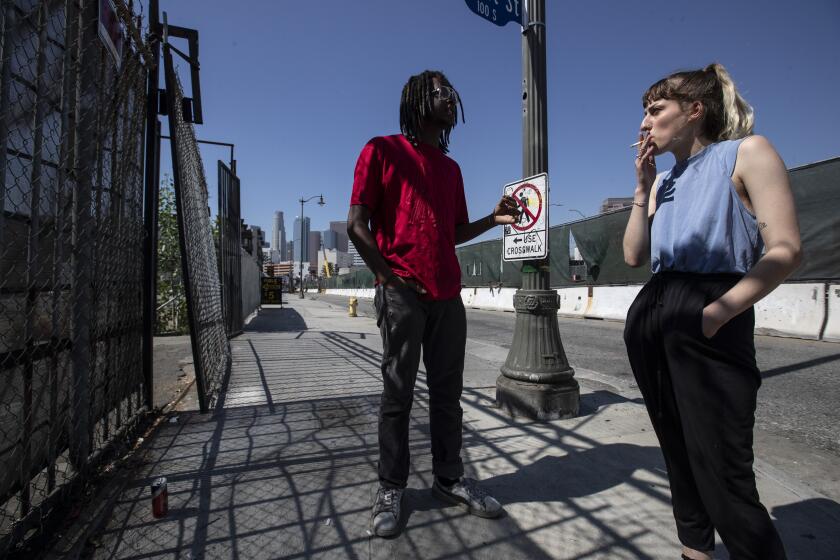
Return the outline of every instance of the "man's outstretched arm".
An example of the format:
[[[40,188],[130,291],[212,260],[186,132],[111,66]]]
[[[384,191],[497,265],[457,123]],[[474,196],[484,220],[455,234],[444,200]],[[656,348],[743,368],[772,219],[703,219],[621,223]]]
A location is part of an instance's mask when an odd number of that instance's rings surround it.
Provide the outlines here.
[[[470,223],[460,224],[456,226],[455,237],[455,244],[458,245],[469,241],[484,233],[496,225],[512,224],[519,216],[521,212],[517,203],[511,196],[503,196],[492,213],[480,219]]]

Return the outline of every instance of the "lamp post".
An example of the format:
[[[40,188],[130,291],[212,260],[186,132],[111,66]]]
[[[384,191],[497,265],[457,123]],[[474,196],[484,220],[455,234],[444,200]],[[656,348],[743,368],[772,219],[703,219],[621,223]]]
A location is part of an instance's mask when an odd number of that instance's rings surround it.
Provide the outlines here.
[[[575,212],[581,216],[581,218],[583,218],[585,219],[586,217],[582,212],[577,209],[575,209],[571,208],[570,210],[569,208],[569,212]]]
[[[300,220],[300,240],[299,244],[300,246],[299,250],[300,264],[299,268],[300,270],[300,291],[299,298],[304,299],[304,288],[303,265],[303,250],[306,244],[304,242],[304,235],[303,231],[304,227],[304,221],[303,208],[305,203],[319,197],[318,206],[324,206],[325,204],[322,193],[321,195],[316,195],[306,199],[301,197],[299,201],[301,205]]]
[[[557,290],[550,290],[549,261],[547,257],[539,260],[524,261],[521,271],[522,285],[513,298],[516,320],[510,351],[496,383],[496,404],[501,410],[514,417],[519,416],[542,420],[576,417],[579,411],[579,384],[574,378],[574,369],[570,367],[561,341],[557,317],[558,305]],[[527,26],[523,31],[522,52],[523,177],[530,177],[548,171],[546,57],[545,0],[524,0],[528,15]]]

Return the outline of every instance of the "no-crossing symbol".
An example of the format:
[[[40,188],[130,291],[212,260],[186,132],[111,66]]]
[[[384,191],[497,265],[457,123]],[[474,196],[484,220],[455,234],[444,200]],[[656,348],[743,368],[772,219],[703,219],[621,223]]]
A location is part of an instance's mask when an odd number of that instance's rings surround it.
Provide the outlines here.
[[[509,184],[504,187],[504,194],[512,196],[519,206],[521,212],[515,223],[504,226],[503,250],[503,260],[508,261],[541,259],[546,257],[548,253],[547,220],[548,195],[547,174],[538,175]]]

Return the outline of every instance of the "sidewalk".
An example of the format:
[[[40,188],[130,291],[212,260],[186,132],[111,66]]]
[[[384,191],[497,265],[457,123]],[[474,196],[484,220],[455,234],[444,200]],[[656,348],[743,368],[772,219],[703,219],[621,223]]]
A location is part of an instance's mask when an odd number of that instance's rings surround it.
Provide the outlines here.
[[[612,386],[597,373],[576,368],[581,387],[581,415],[575,419],[542,423],[511,420],[494,408],[495,380],[505,356],[504,350],[472,339],[468,344],[464,396],[464,461],[468,476],[480,478],[508,512],[501,520],[480,519],[439,503],[428,491],[432,483],[427,390],[420,370],[411,427],[412,472],[403,504],[403,532],[393,540],[373,537],[368,533],[371,497],[376,488],[377,410],[381,386],[379,368],[381,341],[373,319],[346,317],[346,310],[320,301],[291,299],[285,308],[268,307],[232,342],[233,366],[227,393],[221,398],[224,409],[212,415],[181,411],[174,422],[166,422],[145,447],[136,471],[117,497],[97,538],[92,558],[467,558],[482,559],[625,558],[676,559],[679,555],[663,462],[638,392]],[[840,547],[840,505],[793,482],[758,461],[759,493],[776,521],[791,558],[814,560],[836,558]],[[157,476],[168,477],[170,515],[157,521],[151,516],[150,483]],[[727,558],[721,546],[717,557]]]

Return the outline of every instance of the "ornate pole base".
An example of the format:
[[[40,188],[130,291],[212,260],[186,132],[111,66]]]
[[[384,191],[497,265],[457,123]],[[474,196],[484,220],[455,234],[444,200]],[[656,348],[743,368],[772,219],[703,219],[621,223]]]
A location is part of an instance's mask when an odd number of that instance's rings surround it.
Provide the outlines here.
[[[500,375],[497,380],[496,402],[498,407],[509,416],[514,418],[522,417],[534,420],[547,421],[577,417],[579,410],[579,386],[576,380],[572,379],[566,384],[548,384],[517,381]]]
[[[514,307],[517,313],[514,335],[510,351],[497,382],[496,402],[500,409],[515,417],[525,417],[538,420],[550,420],[575,417],[579,412],[579,384],[574,378],[574,370],[569,365],[561,342],[557,318],[558,303],[556,290],[517,290],[514,296]]]

